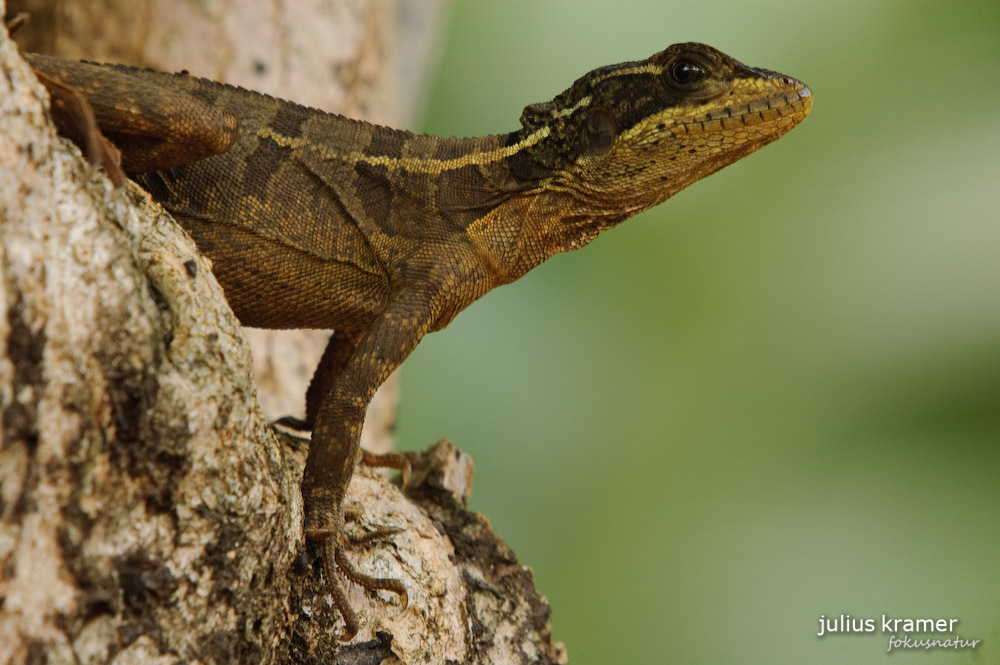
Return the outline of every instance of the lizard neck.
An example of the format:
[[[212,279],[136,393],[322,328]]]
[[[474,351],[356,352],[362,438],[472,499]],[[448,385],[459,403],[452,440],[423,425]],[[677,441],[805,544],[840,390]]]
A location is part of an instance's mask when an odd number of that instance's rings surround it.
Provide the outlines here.
[[[437,185],[439,214],[463,231],[500,284],[514,281],[556,253],[583,247],[604,231],[650,205],[645,201],[635,203],[618,199],[614,205],[597,205],[595,193],[562,186],[557,174],[533,158],[530,150],[549,135],[547,130],[528,134],[521,132],[466,139],[439,139],[438,155],[454,155],[452,168],[441,172]]]
[[[414,135],[377,126],[356,163],[371,181],[375,169],[383,169],[386,187],[393,190],[394,227],[398,234],[406,223],[418,225],[427,233],[428,223],[441,229],[435,236],[444,239],[456,233],[465,236],[495,284],[513,281],[560,249],[566,227],[562,219],[568,207],[559,194],[547,189],[548,172],[523,161],[524,152],[548,134],[525,136],[520,132],[469,138],[442,138],[426,135]]]

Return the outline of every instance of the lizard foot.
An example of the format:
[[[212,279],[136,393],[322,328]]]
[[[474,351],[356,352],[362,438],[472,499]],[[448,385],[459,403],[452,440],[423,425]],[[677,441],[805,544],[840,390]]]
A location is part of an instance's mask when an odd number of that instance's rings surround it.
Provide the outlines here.
[[[360,627],[359,619],[351,605],[342,581],[342,577],[369,590],[384,590],[396,593],[400,598],[401,606],[404,611],[408,605],[408,595],[405,587],[399,579],[373,577],[362,572],[346,557],[346,551],[388,536],[401,530],[397,528],[384,527],[358,538],[333,533],[330,529],[318,528],[306,530],[306,540],[322,542],[321,570],[328,590],[345,623],[345,631],[337,640],[344,642],[353,639]]]

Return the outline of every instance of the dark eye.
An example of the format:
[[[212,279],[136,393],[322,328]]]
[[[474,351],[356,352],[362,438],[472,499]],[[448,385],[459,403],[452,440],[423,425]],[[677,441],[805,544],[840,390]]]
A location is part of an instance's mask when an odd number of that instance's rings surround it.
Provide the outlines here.
[[[688,59],[679,58],[670,64],[668,68],[668,74],[672,81],[676,84],[683,87],[689,87],[698,84],[708,78],[708,72],[700,65]]]

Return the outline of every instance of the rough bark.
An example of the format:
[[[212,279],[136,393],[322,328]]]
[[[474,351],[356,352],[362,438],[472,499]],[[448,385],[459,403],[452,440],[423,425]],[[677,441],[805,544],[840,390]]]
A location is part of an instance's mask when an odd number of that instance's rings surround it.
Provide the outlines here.
[[[472,464],[447,443],[428,450],[407,496],[375,472],[360,471],[347,498],[362,505],[365,516],[351,526],[358,534],[377,526],[399,526],[401,531],[358,552],[354,559],[364,572],[403,579],[411,605],[402,611],[394,595],[351,588],[352,601],[362,618],[362,630],[350,644],[335,641],[342,624],[301,539],[302,507],[298,488],[307,442],[274,433],[259,408],[246,340],[205,260],[185,233],[139,189],[113,190],[104,175],[87,166],[73,147],[55,136],[45,112],[46,96],[4,35],[0,40],[0,398],[3,434],[0,446],[0,663],[342,662],[565,663],[565,650],[550,642],[547,605],[532,587],[530,570],[522,566],[480,515],[466,511]]]
[[[195,74],[296,101],[314,107],[393,126],[410,126],[422,101],[421,93],[443,18],[444,0],[307,0],[288,3],[254,0],[226,4],[175,0],[16,0],[7,3],[11,13],[27,11],[32,19],[16,35],[22,50],[97,61],[122,63],[168,71],[188,70]],[[248,330],[261,404],[269,418],[303,414],[305,389],[328,339],[327,332]],[[367,449],[381,453],[393,448],[392,431],[398,394],[398,376],[394,376],[376,393],[361,442]]]

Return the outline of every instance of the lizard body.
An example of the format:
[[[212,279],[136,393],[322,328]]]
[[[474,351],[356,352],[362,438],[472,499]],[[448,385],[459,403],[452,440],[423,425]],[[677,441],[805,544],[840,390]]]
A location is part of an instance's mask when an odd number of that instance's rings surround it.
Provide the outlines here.
[[[79,91],[89,100],[101,129],[122,151],[122,166],[190,232],[208,257],[234,311],[244,325],[271,328],[321,328],[335,331],[307,393],[306,424],[314,429],[303,480],[307,539],[324,541],[323,575],[346,624],[345,639],[354,635],[359,625],[333,566],[362,586],[396,591],[406,603],[405,589],[399,581],[370,578],[356,570],[345,555],[343,498],[360,454],[358,443],[366,409],[376,389],[428,333],[443,328],[464,308],[496,286],[513,281],[555,253],[583,247],[600,233],[785,134],[808,114],[813,99],[807,86],[781,74],[745,66],[713,48],[698,44],[677,44],[642,61],[604,67],[588,73],[552,101],[525,107],[519,131],[476,138],[444,139],[376,126],[187,75],[28,56],[37,71]]]

